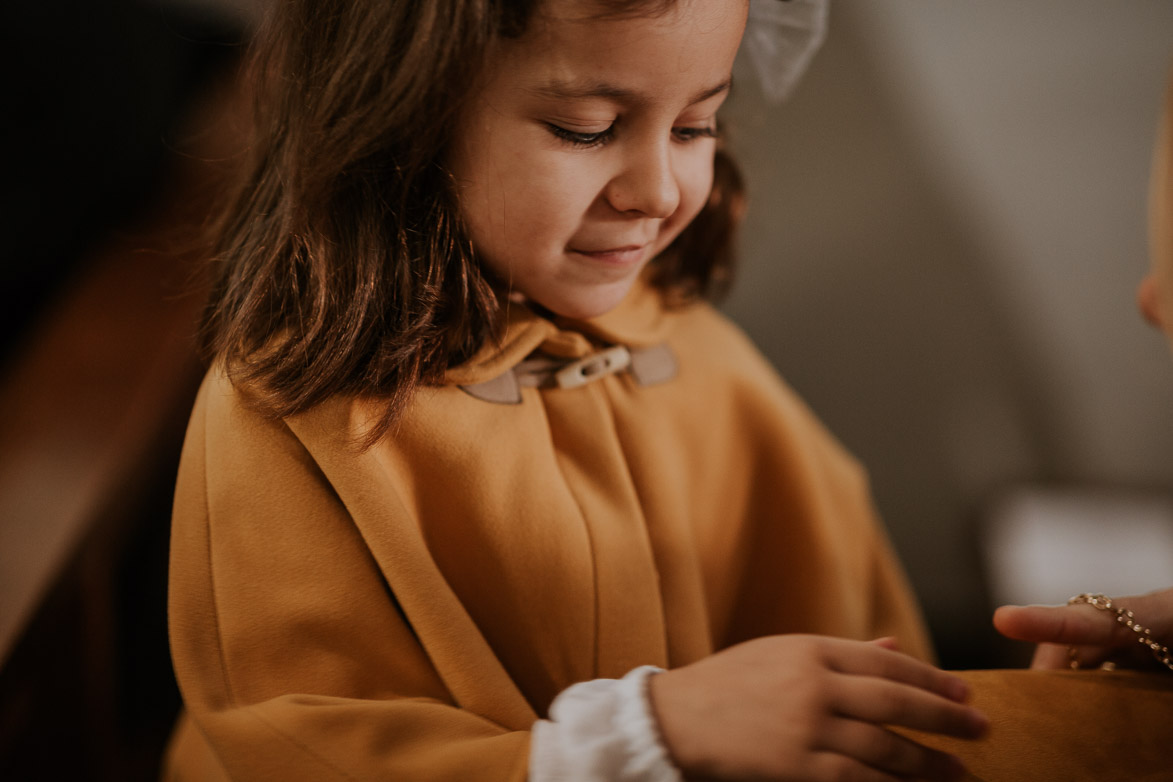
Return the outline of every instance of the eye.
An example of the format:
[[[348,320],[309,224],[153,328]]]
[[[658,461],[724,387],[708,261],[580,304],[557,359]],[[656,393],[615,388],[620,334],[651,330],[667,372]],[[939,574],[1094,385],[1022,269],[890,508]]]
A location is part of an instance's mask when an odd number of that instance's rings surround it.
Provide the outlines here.
[[[705,126],[703,127],[679,127],[673,128],[672,132],[675,139],[680,142],[686,143],[694,141],[701,138],[717,138],[718,134],[717,129],[712,126]]]
[[[588,148],[600,146],[610,141],[614,135],[614,124],[600,132],[588,133],[573,131],[552,123],[546,123],[551,133],[558,138],[576,147]]]

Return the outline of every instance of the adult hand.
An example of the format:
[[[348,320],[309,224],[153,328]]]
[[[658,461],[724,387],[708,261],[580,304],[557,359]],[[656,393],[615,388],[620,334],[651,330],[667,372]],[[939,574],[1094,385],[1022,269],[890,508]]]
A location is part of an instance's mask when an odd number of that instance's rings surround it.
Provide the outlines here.
[[[1138,643],[1136,633],[1116,621],[1115,615],[1086,604],[1065,606],[1002,606],[996,610],[993,619],[995,627],[1008,638],[1038,643],[1031,666],[1035,669],[1067,669],[1070,664],[1068,648],[1074,648],[1081,666],[1094,667],[1124,651],[1126,661],[1146,665],[1154,662],[1152,655]],[[1149,628],[1154,639],[1163,645],[1173,645],[1173,588],[1138,596],[1114,598],[1112,603],[1135,612],[1135,622]]]
[[[788,635],[766,637],[738,645],[687,666],[656,675],[649,680],[651,704],[670,754],[687,778],[734,780],[850,780],[877,782],[904,779],[949,780],[958,778],[965,772],[959,760],[886,729],[890,725],[964,738],[980,737],[988,724],[979,712],[963,704],[969,693],[962,680],[896,651],[890,638],[870,643],[816,636]]]

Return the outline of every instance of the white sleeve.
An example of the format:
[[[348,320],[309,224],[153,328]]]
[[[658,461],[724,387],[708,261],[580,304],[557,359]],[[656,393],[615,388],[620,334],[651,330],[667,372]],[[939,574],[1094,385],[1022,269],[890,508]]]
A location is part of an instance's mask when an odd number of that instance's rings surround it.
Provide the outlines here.
[[[598,679],[574,685],[559,694],[550,707],[548,720],[540,720],[533,726],[530,757],[529,782],[682,782],[682,776],[671,760],[660,738],[647,694],[647,679],[663,670],[649,665],[634,669],[621,679]]]

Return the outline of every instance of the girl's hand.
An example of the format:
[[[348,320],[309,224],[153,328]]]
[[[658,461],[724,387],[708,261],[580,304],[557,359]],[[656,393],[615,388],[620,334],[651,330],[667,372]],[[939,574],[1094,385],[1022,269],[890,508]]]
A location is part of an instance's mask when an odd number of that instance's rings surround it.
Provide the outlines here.
[[[982,736],[988,723],[979,712],[963,705],[968,689],[962,680],[898,652],[890,638],[870,643],[815,636],[787,635],[767,637],[737,645],[691,665],[650,677],[649,684],[651,703],[670,754],[686,777],[728,780],[859,780],[863,782],[903,779],[952,780],[965,773],[957,758],[925,747],[884,727],[890,725],[965,738]]]
[[[1130,658],[1136,653],[1138,663],[1151,663],[1153,659],[1150,653],[1136,642],[1136,634],[1117,622],[1114,615],[1085,604],[1067,606],[1002,606],[996,610],[993,619],[995,627],[1008,638],[1038,643],[1031,667],[1035,669],[1062,669],[1071,666],[1067,648],[1074,647],[1080,664],[1085,667],[1094,667],[1122,651],[1127,652]],[[1149,628],[1155,641],[1167,646],[1173,644],[1173,588],[1144,595],[1112,599],[1115,604],[1133,611],[1137,622]]]

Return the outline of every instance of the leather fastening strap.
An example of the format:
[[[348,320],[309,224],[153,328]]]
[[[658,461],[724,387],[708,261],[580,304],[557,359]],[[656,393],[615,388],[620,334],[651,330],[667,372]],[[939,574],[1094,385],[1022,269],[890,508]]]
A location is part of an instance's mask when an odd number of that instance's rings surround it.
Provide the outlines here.
[[[580,359],[570,360],[535,354],[508,371],[490,380],[475,384],[459,386],[468,394],[483,401],[501,404],[520,404],[522,400],[521,388],[526,387],[572,389],[608,375],[626,372],[641,386],[651,386],[669,381],[677,375],[677,361],[666,343],[644,348],[609,347]]]

